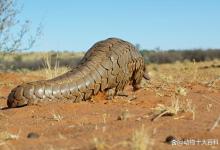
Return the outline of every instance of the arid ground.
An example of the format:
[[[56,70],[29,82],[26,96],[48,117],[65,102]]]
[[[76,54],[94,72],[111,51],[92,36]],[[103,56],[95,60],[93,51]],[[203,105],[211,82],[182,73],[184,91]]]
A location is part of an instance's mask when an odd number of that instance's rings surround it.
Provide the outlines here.
[[[173,64],[152,64],[148,65],[149,74],[152,80],[141,83],[143,88],[135,92],[128,85],[125,90],[129,93],[129,97],[116,97],[112,100],[105,100],[105,95],[101,92],[90,101],[78,103],[66,103],[62,102],[56,103],[49,103],[23,107],[19,108],[8,109],[6,104],[7,96],[12,88],[22,83],[47,78],[45,70],[38,71],[4,72],[0,72],[0,149],[9,150],[33,150],[37,149],[44,150],[75,150],[82,149],[89,150],[96,149],[100,150],[107,149],[127,149],[136,150],[153,149],[157,150],[174,149],[183,150],[194,149],[192,150],[220,149],[220,117],[220,61],[217,60],[208,62],[177,62]],[[177,143],[171,143],[173,138]]]

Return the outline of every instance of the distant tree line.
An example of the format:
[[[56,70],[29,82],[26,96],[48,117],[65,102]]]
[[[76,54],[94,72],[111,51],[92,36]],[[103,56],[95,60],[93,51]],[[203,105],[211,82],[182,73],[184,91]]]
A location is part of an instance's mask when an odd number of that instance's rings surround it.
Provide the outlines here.
[[[145,59],[145,63],[172,63],[178,61],[182,61],[186,60],[199,62],[201,61],[205,61],[217,59],[220,59],[220,49],[209,49],[205,50],[201,49],[175,50],[169,50],[165,51],[161,50],[147,50],[143,49],[145,50],[140,50]]]
[[[186,61],[184,60],[200,62],[201,61],[207,61],[216,59],[220,59],[220,49],[214,49],[204,50],[200,49],[188,50],[171,50],[165,51],[157,49],[158,50],[140,50],[145,60],[145,63],[160,63],[158,64],[165,63],[173,63],[177,61]],[[43,64],[44,60],[45,54],[41,54],[40,52],[29,52],[31,53],[25,52],[19,52],[21,53],[17,53],[11,54],[10,59],[6,59],[1,61],[0,66],[0,71],[13,70],[20,70],[25,69],[32,70],[36,70],[44,68]],[[57,60],[58,61],[60,67],[66,66],[70,67],[75,66],[79,62],[83,55],[83,53],[82,52],[79,56],[79,53],[69,52],[49,52],[49,54],[48,54],[51,58],[51,64],[53,67]],[[32,58],[34,59],[32,59],[26,60],[25,57]],[[60,57],[62,53],[64,56]],[[0,55],[2,55],[1,52]]]

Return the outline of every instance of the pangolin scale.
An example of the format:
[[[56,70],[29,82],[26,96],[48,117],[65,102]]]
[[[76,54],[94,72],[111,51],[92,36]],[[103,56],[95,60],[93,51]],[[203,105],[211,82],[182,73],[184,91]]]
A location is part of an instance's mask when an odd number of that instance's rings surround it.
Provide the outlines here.
[[[106,92],[107,96],[111,97],[116,95],[120,92],[122,92],[124,88],[128,83],[132,84],[134,90],[139,88],[140,83],[143,78],[148,79],[145,69],[144,59],[137,49],[130,43],[117,38],[111,38],[98,42],[91,47],[76,67],[62,75],[52,79],[48,80],[44,80],[21,84],[12,90],[8,97],[7,103],[8,107],[17,107],[31,104],[35,104],[39,102],[48,101],[67,101],[78,102],[84,100],[90,99],[94,95],[96,95],[99,91]]]

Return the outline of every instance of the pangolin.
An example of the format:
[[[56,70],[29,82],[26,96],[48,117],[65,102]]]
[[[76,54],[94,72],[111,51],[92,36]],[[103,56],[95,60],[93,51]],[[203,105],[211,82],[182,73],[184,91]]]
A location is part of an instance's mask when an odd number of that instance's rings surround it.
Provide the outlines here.
[[[45,101],[68,101],[77,102],[86,100],[90,99],[94,95],[96,95],[99,91],[106,92],[107,98],[111,98],[120,93],[123,92],[125,85],[132,84],[134,90],[140,88],[140,83],[143,78],[149,79],[147,72],[145,68],[144,60],[142,56],[138,50],[130,43],[126,41],[116,38],[108,38],[108,39],[95,43],[86,53],[77,66],[62,75],[49,80],[43,80],[27,83],[22,84],[16,87],[12,90],[8,96],[7,103],[8,107],[16,107],[34,104]]]

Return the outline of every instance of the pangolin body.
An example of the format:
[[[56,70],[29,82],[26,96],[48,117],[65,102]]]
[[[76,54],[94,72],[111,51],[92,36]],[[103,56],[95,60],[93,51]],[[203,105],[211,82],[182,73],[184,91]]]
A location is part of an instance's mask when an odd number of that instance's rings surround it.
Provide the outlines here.
[[[116,95],[123,90],[126,84],[131,83],[134,89],[137,89],[143,77],[147,79],[148,78],[145,73],[145,69],[144,60],[142,56],[136,48],[130,43],[117,38],[110,38],[105,40],[98,42],[91,47],[76,67],[64,74],[55,78],[48,80],[44,80],[27,83],[18,86],[12,90],[8,97],[7,103],[8,107],[15,107],[38,103],[44,101],[51,101],[64,100],[76,102],[89,99],[94,95],[96,95],[99,91],[106,92],[108,96],[112,96]]]

